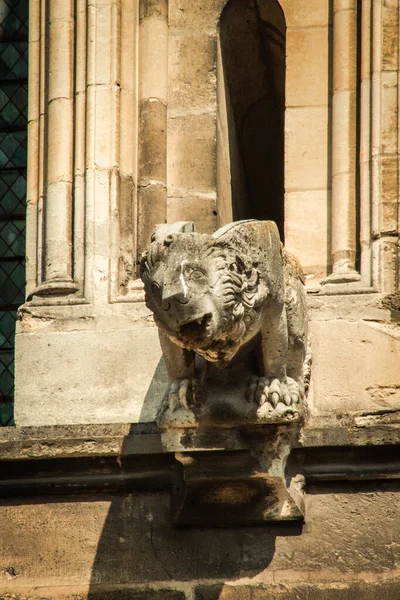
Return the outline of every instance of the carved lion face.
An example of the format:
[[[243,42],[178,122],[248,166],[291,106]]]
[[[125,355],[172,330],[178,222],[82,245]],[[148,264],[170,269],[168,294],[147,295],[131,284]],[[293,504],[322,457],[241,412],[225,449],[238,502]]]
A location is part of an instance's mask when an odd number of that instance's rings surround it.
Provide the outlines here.
[[[194,350],[212,361],[220,361],[228,355],[232,356],[237,351],[238,343],[257,316],[254,307],[256,296],[258,275],[254,268],[250,273],[245,271],[244,264],[231,248],[219,243],[212,236],[195,233],[176,233],[152,242],[148,251],[143,257],[141,264],[141,277],[145,284],[146,304],[154,314],[157,325],[167,333],[173,342],[190,350]]]

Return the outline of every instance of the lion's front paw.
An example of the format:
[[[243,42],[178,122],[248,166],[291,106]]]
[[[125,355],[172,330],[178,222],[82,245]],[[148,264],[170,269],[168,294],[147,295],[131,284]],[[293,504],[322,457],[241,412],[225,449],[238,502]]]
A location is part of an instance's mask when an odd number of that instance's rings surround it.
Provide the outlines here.
[[[201,400],[203,396],[203,392],[201,387],[195,379],[184,378],[186,379],[178,379],[173,381],[170,385],[168,395],[168,403],[171,412],[174,412],[180,408],[190,411],[190,404]]]
[[[255,402],[261,407],[265,407],[263,412],[270,410],[276,409],[279,403],[281,403],[288,407],[298,404],[303,396],[304,392],[296,381],[287,376],[286,382],[282,382],[277,379],[271,379],[267,377],[257,377],[255,376],[251,378],[247,392],[247,398],[249,402]]]

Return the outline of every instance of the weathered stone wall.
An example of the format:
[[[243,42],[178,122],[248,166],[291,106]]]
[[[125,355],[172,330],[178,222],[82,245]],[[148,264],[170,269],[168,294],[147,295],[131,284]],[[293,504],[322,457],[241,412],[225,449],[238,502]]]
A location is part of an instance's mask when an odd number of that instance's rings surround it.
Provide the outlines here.
[[[174,527],[171,522],[170,477],[173,467],[173,454],[160,454],[160,432],[143,433],[127,426],[45,428],[1,433],[0,527],[1,531],[0,566],[0,597],[8,599],[105,599],[228,600],[232,599],[333,600],[396,600],[400,595],[399,501],[398,418],[373,428],[370,423],[326,429],[305,428],[300,446],[292,457],[306,478],[306,522],[267,524],[249,527]]]
[[[36,498],[33,504],[19,505],[14,501],[0,507],[2,534],[0,585],[2,596],[38,598],[143,598],[152,597],[169,599],[168,590],[175,590],[173,598],[208,600],[281,598],[285,600],[351,600],[377,599],[395,600],[400,593],[398,487],[387,484],[384,488],[344,486],[329,487],[309,486],[307,498],[307,522],[305,526],[271,526],[231,529],[174,529],[169,522],[169,494],[126,494],[115,497],[66,496],[61,503],[57,498]]]
[[[267,107],[285,100],[285,242],[303,264],[310,293],[312,342],[314,350],[313,385],[310,400],[313,415],[398,406],[398,371],[392,358],[398,351],[398,333],[389,310],[381,308],[382,295],[397,290],[398,195],[397,187],[397,103],[398,51],[397,3],[363,2],[310,2],[259,0],[250,16],[259,20],[248,35],[241,29],[235,44],[245,46],[243,75],[233,80],[227,68],[231,56],[241,57],[234,44],[224,49],[218,19],[230,13],[224,0],[138,2],[97,0],[64,4],[62,12],[35,7],[31,10],[30,123],[28,194],[28,303],[21,309],[16,342],[16,417],[18,425],[152,421],[166,382],[156,330],[144,303],[142,284],[137,278],[136,260],[157,222],[193,219],[199,231],[212,231],[236,214],[252,216],[246,197],[249,176],[261,191],[262,154],[271,155],[272,142],[250,144],[255,120],[271,137],[280,114]],[[225,21],[224,38],[240,24],[234,13],[250,8],[236,0],[232,18]],[[262,191],[257,195],[257,210],[267,210],[279,199],[265,199]],[[68,153],[56,142],[61,125],[68,141]],[[333,278],[321,287],[321,280],[334,266]],[[270,155],[265,170],[276,170]],[[241,78],[247,95],[240,101]],[[257,39],[257,26],[267,33]],[[286,67],[286,86],[281,75]]]
[[[97,439],[95,429],[71,436],[62,448],[35,428],[43,424],[116,423],[153,423],[167,383],[156,328],[144,302],[143,290],[136,273],[137,254],[147,243],[155,222],[194,219],[199,231],[209,232],[232,218],[232,180],[237,190],[246,190],[246,178],[240,165],[239,131],[235,127],[222,56],[219,23],[226,0],[89,0],[30,2],[30,91],[27,258],[28,300],[19,313],[16,352],[16,433],[0,441],[0,571],[0,598],[18,598],[216,600],[277,598],[283,600],[395,600],[400,597],[398,455],[400,402],[398,260],[398,0],[281,1],[286,26],[285,141],[285,242],[303,264],[307,278],[313,360],[308,422],[342,450],[326,459],[325,471],[318,462],[321,442],[309,443],[303,430],[304,462],[311,451],[306,478],[306,518],[304,526],[283,524],[230,528],[175,528],[171,525],[168,462],[171,451],[156,440],[146,468],[162,473],[151,486],[134,485],[121,469],[122,440]],[[321,282],[343,259],[354,277],[351,282]],[[93,466],[98,458],[114,457],[113,472],[100,480]],[[44,496],[43,471],[58,458],[70,460],[67,485],[63,466],[56,462]],[[386,451],[377,467],[356,451],[360,442],[380,457],[382,445]],[[137,465],[143,452],[132,439],[131,465]],[[80,472],[74,460],[82,456],[89,460]],[[261,12],[275,3],[258,0]]]

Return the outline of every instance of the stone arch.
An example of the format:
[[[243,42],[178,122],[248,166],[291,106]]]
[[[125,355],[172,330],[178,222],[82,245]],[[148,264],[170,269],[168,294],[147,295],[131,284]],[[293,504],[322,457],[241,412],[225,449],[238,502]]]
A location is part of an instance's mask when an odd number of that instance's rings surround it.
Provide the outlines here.
[[[223,203],[230,196],[233,220],[247,218],[270,219],[276,221],[283,238],[284,202],[284,122],[285,100],[285,53],[286,25],[283,11],[277,0],[228,0],[221,13],[219,31],[219,78],[220,130],[219,138],[220,146],[225,144],[225,166],[220,159],[219,168],[227,167],[230,172],[230,194],[220,194]],[[224,206],[219,209],[224,215]]]

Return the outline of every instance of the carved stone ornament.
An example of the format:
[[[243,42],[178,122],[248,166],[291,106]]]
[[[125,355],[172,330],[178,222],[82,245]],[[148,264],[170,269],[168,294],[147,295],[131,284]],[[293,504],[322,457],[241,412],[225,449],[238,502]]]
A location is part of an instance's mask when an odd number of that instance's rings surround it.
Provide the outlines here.
[[[304,517],[301,497],[285,471],[288,456],[298,437],[305,410],[305,395],[309,377],[310,363],[307,341],[306,298],[300,264],[282,246],[276,224],[270,221],[245,220],[228,224],[211,235],[196,233],[192,222],[183,222],[158,226],[141,261],[141,277],[145,285],[146,301],[159,329],[161,345],[170,383],[160,410],[158,423],[164,432],[164,442],[174,450],[179,467],[173,496],[174,522],[180,524],[209,524],[257,523],[270,520],[300,520]],[[215,445],[215,431],[225,432],[225,443]],[[241,441],[232,447],[235,430]]]
[[[157,227],[150,246],[141,261],[141,277],[145,285],[146,304],[154,314],[170,382],[167,398],[160,415],[160,424],[179,427],[193,427],[200,423],[230,427],[242,423],[276,423],[298,420],[304,412],[304,400],[308,377],[306,301],[301,267],[295,258],[283,249],[276,224],[271,221],[248,220],[231,223],[219,229],[212,235],[195,233],[193,223],[181,222]]]

